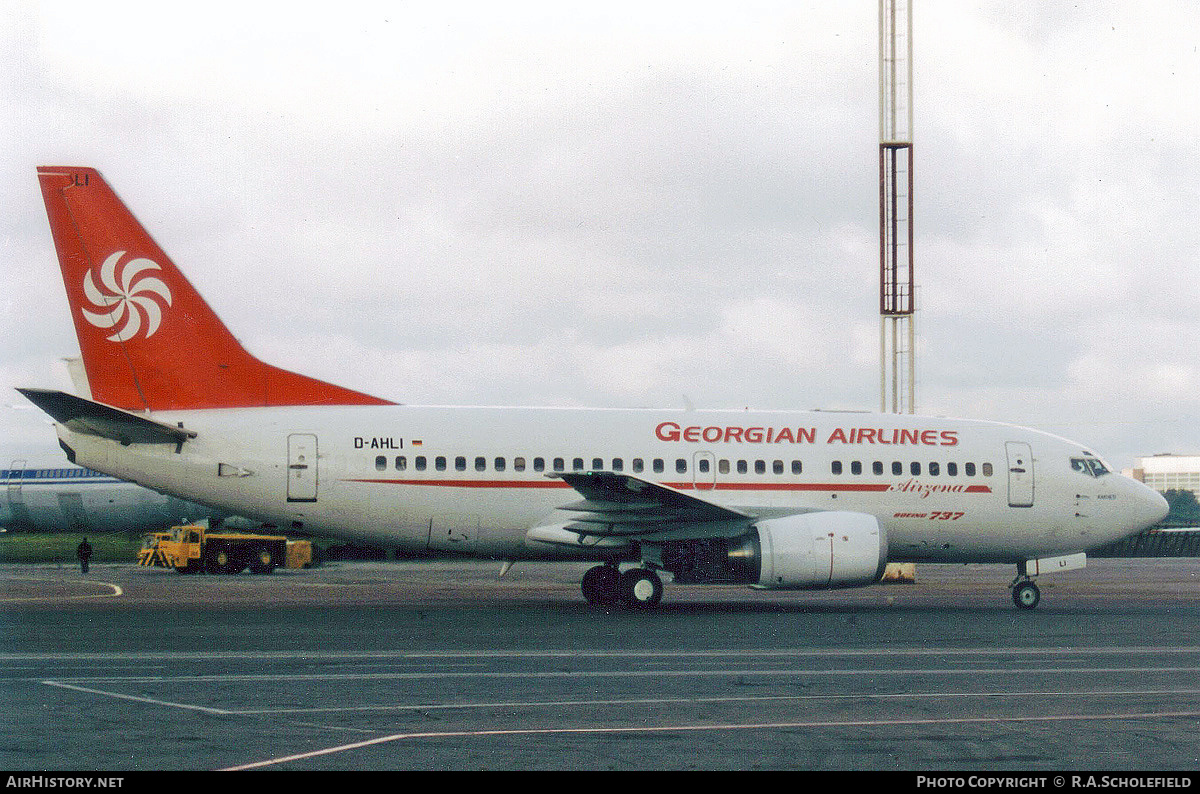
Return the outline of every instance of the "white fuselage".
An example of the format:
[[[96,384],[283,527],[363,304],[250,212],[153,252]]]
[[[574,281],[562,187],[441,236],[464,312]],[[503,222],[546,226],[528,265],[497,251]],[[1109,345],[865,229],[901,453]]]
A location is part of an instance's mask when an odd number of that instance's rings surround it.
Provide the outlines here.
[[[1162,498],[1139,483],[1110,472],[1082,445],[1038,431],[1000,423],[852,412],[778,412],[390,406],[221,409],[155,413],[154,419],[196,431],[196,437],[181,444],[122,444],[58,426],[61,439],[76,453],[76,463],[178,496],[276,524],[281,529],[330,534],[412,550],[441,549],[499,558],[590,556],[583,552],[528,542],[528,529],[566,520],[559,508],[580,498],[555,471],[621,471],[763,519],[810,511],[855,511],[875,516],[886,531],[888,558],[895,561],[1012,562],[1092,549],[1140,530],[1161,518]]]

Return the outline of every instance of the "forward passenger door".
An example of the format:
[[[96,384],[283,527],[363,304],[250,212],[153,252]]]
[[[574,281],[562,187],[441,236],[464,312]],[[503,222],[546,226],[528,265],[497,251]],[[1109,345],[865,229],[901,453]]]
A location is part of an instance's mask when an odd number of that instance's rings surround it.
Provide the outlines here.
[[[1031,448],[1028,443],[1020,442],[1007,442],[1006,447],[1008,470],[1008,490],[1010,507],[1032,507],[1034,503],[1034,462]]]

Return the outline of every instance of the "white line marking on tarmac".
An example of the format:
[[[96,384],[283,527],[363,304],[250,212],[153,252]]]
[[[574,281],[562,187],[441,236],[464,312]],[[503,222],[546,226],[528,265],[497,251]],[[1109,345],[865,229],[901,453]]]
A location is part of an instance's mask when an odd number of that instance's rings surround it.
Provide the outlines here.
[[[572,700],[552,701],[515,701],[409,704],[275,709],[238,710],[230,713],[249,716],[279,714],[312,714],[336,712],[370,712],[416,710],[457,710],[499,708],[524,708],[649,705],[808,701],[938,699],[1041,697],[1090,697],[1175,696],[1200,694],[1200,689],[1173,689],[1165,690],[1084,691],[974,692],[882,693],[732,697],[652,698]]]
[[[1200,673],[1200,666],[1175,667],[1158,666],[1150,667],[965,668],[854,668],[799,669],[794,668],[679,670],[649,670],[487,671],[472,671],[298,674],[285,675],[288,681],[366,681],[444,679],[536,679],[629,678],[747,676],[903,676],[916,677],[925,676],[1004,675],[1069,674],[1165,674]],[[151,676],[101,676],[59,677],[63,681],[121,682],[134,683],[157,682],[192,683],[215,682],[276,682],[281,679],[279,674],[225,674],[221,675]]]
[[[380,651],[181,651],[46,653],[0,653],[0,663],[8,661],[154,660],[209,661],[238,660],[297,661],[456,659],[494,659],[677,658],[681,659],[758,657],[765,658],[805,658],[939,656],[978,656],[1015,657],[1102,654],[1124,655],[1200,654],[1200,646],[1100,646],[1096,647],[1074,646],[1054,648],[949,648],[923,647],[919,648],[775,649],[734,649],[703,651],[617,650],[543,651],[444,651],[440,652]]]
[[[111,588],[114,592],[89,595],[61,596],[62,595],[0,598],[0,603],[50,601],[79,600],[98,598],[111,598],[123,596],[123,590],[119,585],[112,583],[95,580],[53,580],[29,577],[3,577],[9,581],[16,580],[38,582],[57,585],[82,583],[101,585]]]
[[[92,694],[150,704],[203,712],[220,715],[232,715],[230,711],[190,704],[185,704],[101,690],[74,685],[51,680],[45,680],[40,683],[45,685]]]
[[[300,721],[293,721],[288,724],[299,726],[317,728],[325,730],[351,732],[366,734],[376,733],[376,730],[370,729],[355,728],[348,726],[338,726]]]
[[[330,755],[382,744],[411,739],[473,738],[515,736],[579,735],[606,735],[686,732],[712,732],[742,730],[776,730],[806,728],[883,727],[990,724],[1044,722],[1070,722],[1103,720],[1176,719],[1200,717],[1200,711],[1154,712],[1119,714],[923,719],[810,721],[795,722],[637,727],[549,728],[400,733],[342,745],[230,767],[221,771],[242,771]]]

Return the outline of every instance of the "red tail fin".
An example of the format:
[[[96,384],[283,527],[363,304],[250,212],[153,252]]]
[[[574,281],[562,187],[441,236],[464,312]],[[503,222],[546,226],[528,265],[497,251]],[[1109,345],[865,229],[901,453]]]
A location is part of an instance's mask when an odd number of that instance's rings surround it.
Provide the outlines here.
[[[39,178],[84,363],[94,400],[129,410],[158,410],[298,405],[381,405],[389,402],[265,364],[247,353],[177,268],[141,226],[95,169],[70,167],[38,167]]]

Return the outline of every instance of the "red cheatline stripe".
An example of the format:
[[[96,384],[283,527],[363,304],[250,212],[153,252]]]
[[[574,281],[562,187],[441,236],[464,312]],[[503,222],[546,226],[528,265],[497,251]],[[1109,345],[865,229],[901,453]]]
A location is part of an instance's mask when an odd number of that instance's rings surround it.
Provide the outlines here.
[[[566,482],[559,480],[463,480],[441,479],[436,480],[382,479],[348,479],[342,481],[351,482],[415,486],[436,486],[470,488],[516,488],[520,489],[569,488]]]
[[[885,483],[718,483],[668,483],[662,485],[680,490],[776,491],[815,491],[870,492],[879,493],[888,492],[892,485]],[[565,481],[553,479],[537,480],[484,480],[353,478],[342,481],[372,484],[474,488],[523,489],[561,489],[570,487]],[[932,493],[962,493],[985,494],[993,492],[989,486],[981,485],[959,486],[938,484],[929,486]],[[919,494],[922,490],[915,488],[908,493]],[[957,488],[961,490],[939,490]]]

